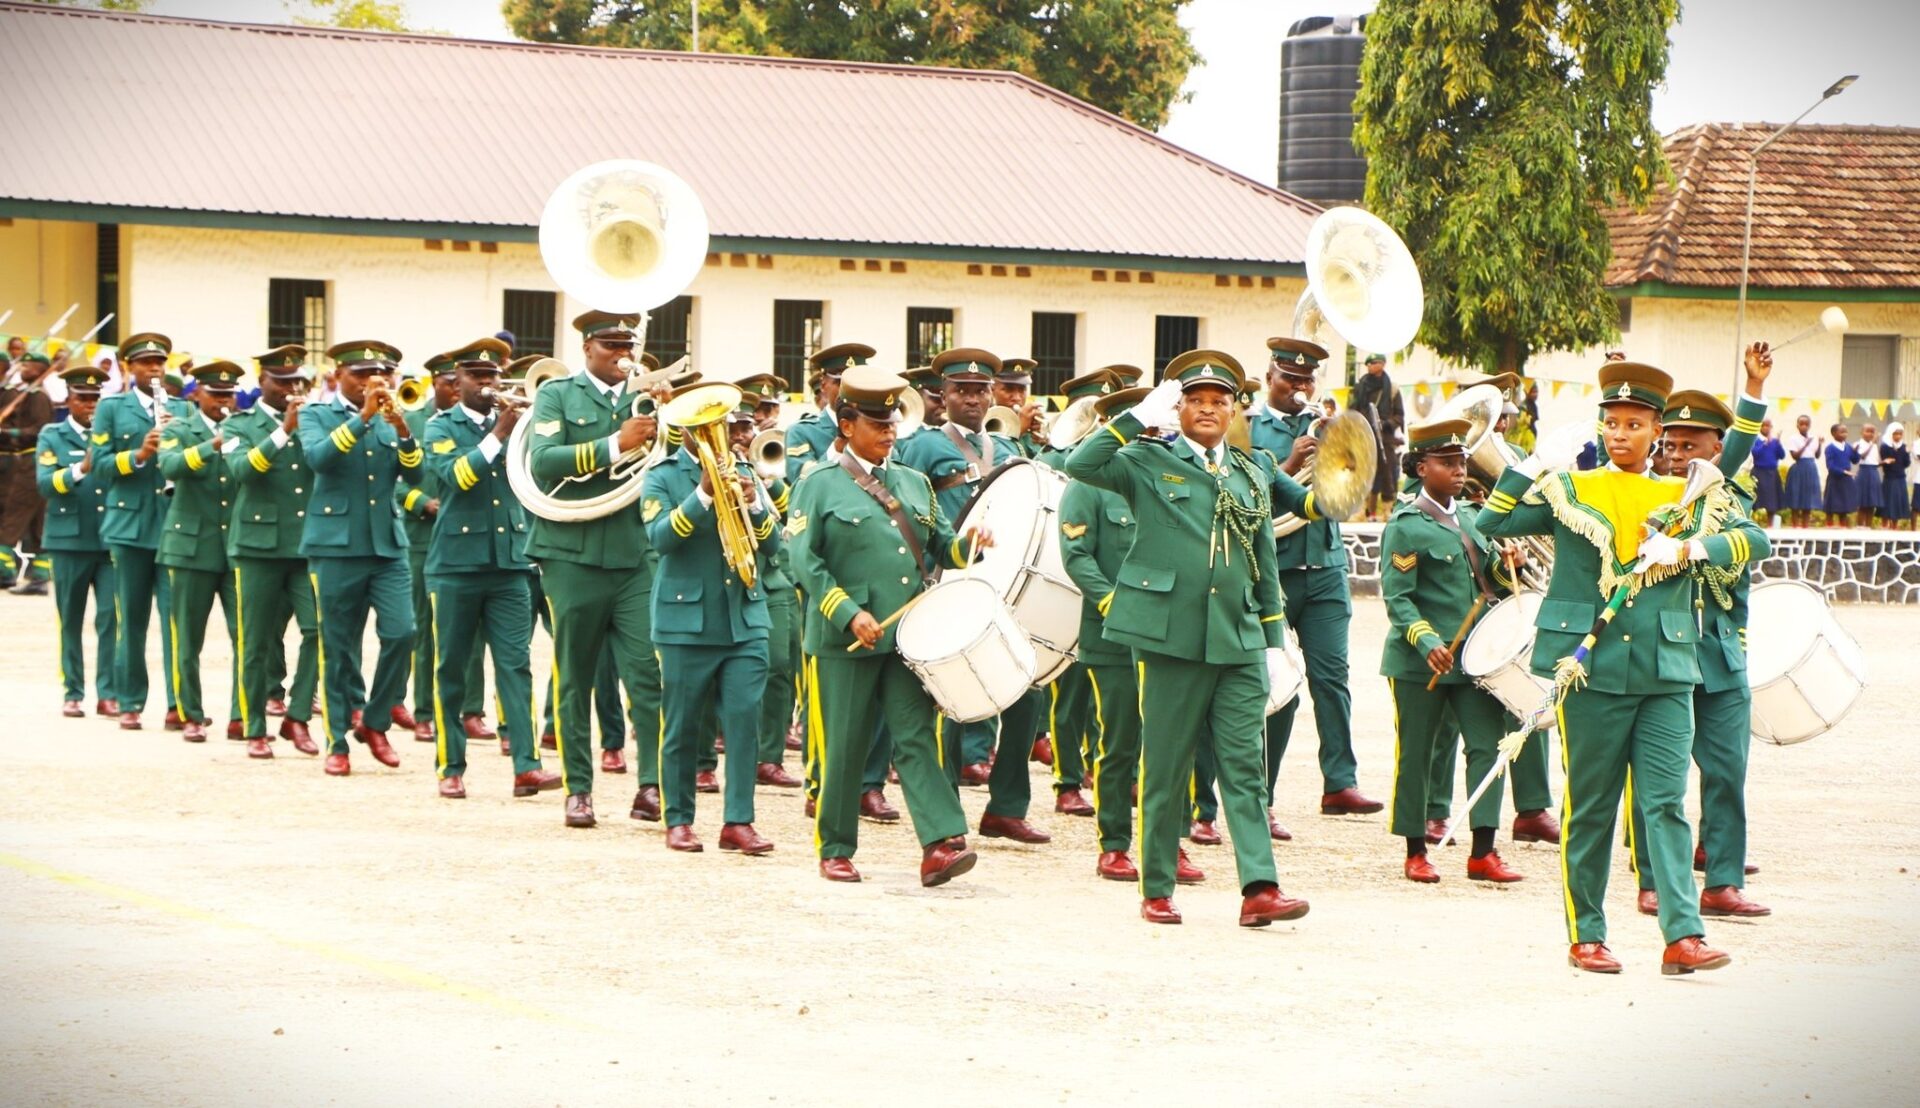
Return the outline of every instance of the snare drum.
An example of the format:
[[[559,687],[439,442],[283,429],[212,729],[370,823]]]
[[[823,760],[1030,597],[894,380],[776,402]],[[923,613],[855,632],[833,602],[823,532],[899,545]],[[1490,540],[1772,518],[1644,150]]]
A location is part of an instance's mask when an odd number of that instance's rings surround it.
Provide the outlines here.
[[[1072,664],[1080,635],[1081,594],[1064,569],[1058,531],[1058,508],[1068,482],[1063,474],[1025,459],[1015,459],[995,470],[963,509],[956,531],[963,534],[971,527],[984,526],[993,534],[995,546],[973,566],[944,572],[941,579],[973,579],[988,582],[1003,599],[1030,640],[1038,665],[1032,681],[1037,686],[1053,681]]]
[[[1866,667],[1863,653],[1849,634],[1837,623],[1823,594],[1802,582],[1780,580],[1754,586],[1750,594],[1747,648],[1747,678],[1752,691],[1751,730],[1754,737],[1774,744],[1789,745],[1817,737],[1838,725],[1856,704],[1865,686]]]
[[[1531,719],[1552,692],[1552,681],[1533,675],[1529,667],[1535,635],[1535,617],[1544,597],[1539,592],[1523,591],[1494,603],[1469,634],[1458,659],[1462,671],[1483,689],[1500,701],[1515,717],[1523,721]]]
[[[1289,627],[1284,636],[1284,646],[1279,650],[1267,650],[1265,658],[1269,687],[1265,714],[1271,715],[1283,708],[1299,694],[1304,681],[1305,662],[1295,636]]]
[[[981,580],[955,579],[935,583],[901,619],[895,634],[896,649],[944,715],[963,723],[996,717],[1024,695],[1034,681],[1036,661],[1033,649],[1011,610],[991,585]]]

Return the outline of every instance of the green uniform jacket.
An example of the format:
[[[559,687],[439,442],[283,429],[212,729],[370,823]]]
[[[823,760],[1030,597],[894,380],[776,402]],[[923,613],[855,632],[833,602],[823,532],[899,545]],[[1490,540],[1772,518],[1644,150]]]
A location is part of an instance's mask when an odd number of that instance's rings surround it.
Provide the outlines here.
[[[234,484],[235,493],[228,535],[228,552],[231,557],[296,559],[302,557],[301,544],[308,507],[313,471],[296,436],[288,436],[286,443],[276,448],[271,438],[283,419],[258,402],[252,409],[231,416],[223,422],[224,460]]]
[[[1535,675],[1552,678],[1557,660],[1572,655],[1608,601],[1614,586],[1626,580],[1631,566],[1618,562],[1611,524],[1605,512],[1581,499],[1581,486],[1610,480],[1653,481],[1681,487],[1682,479],[1622,475],[1610,469],[1545,475],[1534,490],[1528,477],[1512,468],[1502,475],[1475,523],[1480,534],[1489,538],[1537,534],[1554,536],[1555,556],[1546,596],[1535,619],[1536,637],[1530,664]],[[1585,664],[1588,688],[1615,694],[1653,694],[1690,691],[1702,678],[1697,656],[1701,633],[1694,608],[1692,575],[1679,572],[1645,586],[1627,602],[1593,647]],[[1736,510],[1729,493],[1711,493],[1695,504],[1682,539],[1694,536],[1711,513],[1721,531],[1702,538],[1711,565],[1728,566],[1745,562],[1754,543],[1765,550],[1765,534]],[[1621,525],[1638,527],[1641,521],[1626,520]]]
[[[99,530],[105,513],[105,484],[95,480],[93,471],[75,478],[71,468],[85,457],[89,449],[89,434],[70,419],[43,427],[36,442],[37,483],[40,494],[47,502],[42,547],[45,551],[72,552],[104,552]]]
[[[1390,631],[1383,649],[1380,674],[1393,678],[1423,680],[1433,675],[1425,658],[1432,649],[1447,646],[1480,592],[1462,545],[1462,536],[1429,517],[1412,502],[1397,503],[1383,532],[1380,573]],[[1506,565],[1473,524],[1481,508],[1456,497],[1456,520],[1480,554],[1481,564],[1498,596],[1510,594],[1514,585]],[[1455,667],[1441,678],[1441,683],[1466,683],[1468,679],[1456,661]],[[1486,615],[1484,607],[1474,622]]]
[[[1734,567],[1735,572],[1722,575],[1721,592],[1730,603],[1723,607],[1714,591],[1702,581],[1699,598],[1703,620],[1699,658],[1705,692],[1713,693],[1730,691],[1747,685],[1746,634],[1751,576],[1747,562]],[[1719,466],[1730,483],[1742,513],[1751,515],[1754,499],[1750,476],[1737,476],[1749,457],[1768,405],[1741,397],[1737,400],[1736,419],[1724,440]],[[1751,548],[1749,561],[1766,558],[1770,552],[1770,542],[1761,528]]]
[[[157,549],[166,513],[166,482],[157,464],[136,465],[135,454],[155,423],[137,394],[122,391],[99,401],[91,427],[92,475],[105,484],[107,509],[100,529],[103,543]],[[170,399],[165,402],[168,415],[176,419],[189,413],[185,405]]]
[[[783,524],[790,506],[792,488],[785,480],[777,479],[769,483],[763,482],[774,507],[775,523],[768,536],[758,544],[759,575],[763,588],[770,594],[777,589],[793,590],[794,582],[790,567],[790,552],[786,549]]]
[[[224,573],[228,567],[226,551],[235,484],[222,457],[211,444],[217,432],[197,410],[171,422],[163,434],[158,461],[161,471],[174,485],[159,547],[158,564],[175,568]]]
[[[786,533],[797,585],[808,595],[803,648],[810,655],[833,654],[840,658],[855,639],[847,628],[861,610],[883,620],[922,590],[920,570],[885,510],[837,464],[813,469],[796,490]],[[923,474],[896,461],[883,466],[884,484],[897,500],[928,557],[944,567],[964,566],[966,556]],[[883,654],[892,650],[897,623],[887,627],[875,650]]]
[[[301,553],[309,557],[402,557],[408,549],[401,506],[394,493],[398,481],[417,487],[423,471],[423,452],[410,433],[404,441],[387,420],[377,415],[369,424],[338,395],[325,404],[309,404],[301,410],[299,433],[306,460],[316,474],[301,543]]]
[[[403,526],[412,552],[423,557],[429,549],[434,528],[434,518],[426,513],[427,504],[434,499],[444,500],[449,486],[437,475],[430,456],[425,463],[417,489],[396,490],[403,516]],[[420,408],[406,412],[404,418],[415,440],[425,446],[428,423],[439,414],[430,402]]]
[[[1128,665],[1132,656],[1125,644],[1108,641],[1104,635],[1105,613],[1115,591],[1114,579],[1134,542],[1136,530],[1135,514],[1121,495],[1081,481],[1072,481],[1064,494],[1059,512],[1062,534],[1061,547],[1065,569],[1082,594],[1081,627],[1076,658],[1085,665]]]
[[[826,448],[838,435],[837,424],[831,414],[816,410],[802,415],[787,428],[785,435],[786,459],[786,476],[789,483],[796,482],[806,464],[825,456]]]
[[[1253,466],[1261,482],[1256,488],[1239,464],[1230,462],[1218,480],[1185,442],[1135,441],[1143,427],[1129,411],[1075,449],[1065,467],[1069,477],[1116,492],[1135,510],[1138,537],[1117,572],[1115,593],[1108,605],[1103,634],[1107,641],[1184,659],[1219,664],[1242,664],[1261,660],[1265,648],[1283,645],[1284,613],[1270,533],[1264,521],[1253,525],[1251,566],[1239,541],[1229,536],[1222,542],[1223,527],[1216,519],[1216,488],[1222,488],[1252,511],[1269,512],[1269,485],[1288,497],[1284,510],[1311,510],[1311,496],[1295,482],[1277,480],[1266,456],[1230,450],[1242,461]]]
[[[768,638],[771,625],[764,582],[757,580],[750,588],[739,579],[723,556],[714,508],[702,503],[697,493],[702,471],[699,461],[684,447],[647,472],[641,507],[650,540],[660,557],[652,597],[652,623],[655,642],[680,645],[730,645]],[[776,526],[771,506],[763,502],[750,510],[751,530],[757,541],[770,539]],[[736,472],[751,473],[751,467],[736,461]],[[756,549],[756,571],[763,565]]]
[[[957,444],[941,429],[926,428],[896,446],[896,458],[925,475],[932,482],[937,483],[965,473],[970,464]],[[939,504],[950,522],[957,524],[961,513],[989,470],[981,470],[972,481],[960,481],[936,493]],[[996,468],[1011,460],[1024,457],[1015,441],[1002,435],[993,435],[992,468]],[[983,460],[987,461],[984,440],[988,437],[984,432],[970,433],[953,425],[965,434]]]
[[[484,426],[475,422],[463,407],[457,406],[432,416],[425,424],[423,446],[426,456],[426,477],[440,488],[440,509],[430,529],[424,569],[429,575],[500,570],[531,572],[533,567],[526,553],[530,532],[527,514],[512,492],[506,470],[504,443],[490,463],[480,448],[490,435],[496,417],[490,414]]]
[[[622,390],[609,400],[585,371],[546,384],[536,391],[530,431],[529,470],[536,481],[555,496],[567,499],[583,499],[609,492],[619,484],[605,472],[614,460],[610,440],[631,412],[631,398]],[[527,555],[536,560],[554,559],[613,569],[640,569],[651,566],[652,558],[638,503],[630,508],[581,522],[560,522],[534,517]],[[584,475],[586,479],[561,486],[562,479]]]
[[[1284,569],[1347,566],[1347,557],[1338,522],[1316,517],[1305,526],[1276,540],[1276,555],[1279,566]],[[1270,409],[1263,409],[1249,420],[1250,441],[1255,448],[1271,453],[1277,465],[1291,454],[1295,440],[1309,430],[1316,417],[1307,409],[1289,417]],[[1275,495],[1275,501],[1278,506],[1282,497]]]

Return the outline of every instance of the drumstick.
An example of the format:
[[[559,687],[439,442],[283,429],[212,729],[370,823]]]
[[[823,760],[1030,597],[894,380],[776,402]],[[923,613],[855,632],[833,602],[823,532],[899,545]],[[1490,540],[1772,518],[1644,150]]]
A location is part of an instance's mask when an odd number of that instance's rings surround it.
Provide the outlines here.
[[[883,631],[901,618],[927,594],[924,590],[911,598],[895,611],[880,622],[879,628]],[[865,647],[865,643],[857,639],[845,649],[850,653]]]
[[[1456,654],[1468,629],[1484,606],[1486,595],[1483,591],[1476,598],[1468,613],[1460,624],[1448,648],[1450,656]],[[1426,691],[1433,691],[1442,674],[1437,672],[1431,677],[1426,687]]]

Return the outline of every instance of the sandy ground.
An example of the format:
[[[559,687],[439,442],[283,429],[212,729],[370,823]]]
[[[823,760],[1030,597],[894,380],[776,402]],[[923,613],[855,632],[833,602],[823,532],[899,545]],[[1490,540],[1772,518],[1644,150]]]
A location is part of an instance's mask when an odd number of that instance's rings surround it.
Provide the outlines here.
[[[1384,817],[1321,818],[1310,748],[1303,745],[1281,775],[1282,816],[1298,837],[1278,850],[1284,887],[1314,904],[1301,923],[1242,931],[1228,849],[1194,848],[1211,879],[1178,895],[1187,925],[1160,929],[1138,921],[1134,888],[1095,880],[1093,822],[1037,812],[1056,840],[1043,848],[984,843],[978,869],[949,888],[922,891],[908,828],[864,826],[858,887],[819,880],[795,793],[761,789],[759,826],[780,845],[769,858],[669,854],[658,827],[625,819],[632,778],[601,779],[599,829],[564,830],[557,795],[512,801],[504,759],[479,757],[463,804],[434,798],[430,748],[406,741],[398,771],[357,755],[351,779],[326,779],[313,759],[248,762],[238,744],[183,745],[175,735],[58,718],[49,604],[0,598],[16,649],[0,659],[0,763],[15,786],[0,819],[0,1099],[7,1103],[781,1103],[826,1104],[1325,1099],[1346,1093],[1390,1103],[1788,1101],[1912,1103],[1919,979],[1904,939],[1920,898],[1910,799],[1920,775],[1912,702],[1920,612],[1888,608],[1845,608],[1841,619],[1876,652],[1873,688],[1841,731],[1806,745],[1754,751],[1750,797],[1759,874],[1748,891],[1777,910],[1767,921],[1713,923],[1709,937],[1737,958],[1728,971],[1662,979],[1656,928],[1634,912],[1624,860],[1610,895],[1614,945],[1628,972],[1608,979],[1567,969],[1556,850],[1503,844],[1528,882],[1503,889],[1468,884],[1458,847],[1441,856],[1442,885],[1407,884]],[[1356,609],[1356,737],[1366,790],[1389,794],[1392,736],[1385,682],[1372,674],[1385,619],[1375,600]],[[210,703],[225,704],[225,649],[209,659]],[[704,803],[697,827],[712,842],[718,804]]]

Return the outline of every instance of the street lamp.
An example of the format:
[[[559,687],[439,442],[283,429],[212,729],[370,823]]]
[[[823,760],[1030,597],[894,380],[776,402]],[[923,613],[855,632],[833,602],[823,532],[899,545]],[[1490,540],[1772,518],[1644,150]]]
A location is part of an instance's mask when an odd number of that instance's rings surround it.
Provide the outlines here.
[[[1847,89],[1858,79],[1857,75],[1847,75],[1835,81],[1824,91],[1819,99],[1791,121],[1778,129],[1748,153],[1749,171],[1743,238],[1743,244],[1736,327],[1736,380],[1734,392],[1738,394],[1742,380],[1741,373],[1744,362],[1744,319],[1747,296],[1755,190],[1757,175],[1758,156],[1819,106]]]

